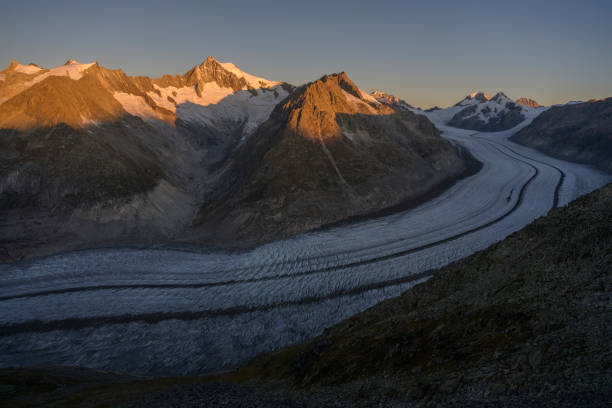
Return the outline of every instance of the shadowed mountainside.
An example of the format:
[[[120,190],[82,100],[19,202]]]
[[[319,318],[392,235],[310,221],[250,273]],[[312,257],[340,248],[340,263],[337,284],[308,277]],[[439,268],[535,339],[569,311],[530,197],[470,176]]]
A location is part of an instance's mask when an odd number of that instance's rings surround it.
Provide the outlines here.
[[[557,106],[552,107],[535,118],[532,123],[511,137],[512,141],[534,148],[552,156],[562,159],[596,166],[605,171],[612,173],[612,97],[603,100]]]
[[[190,221],[194,211],[195,189],[189,190],[185,182],[190,165],[198,161],[198,155],[194,148],[175,132],[168,130],[163,138],[155,127],[134,116],[125,116],[120,121],[104,123],[83,130],[62,124],[46,128],[35,128],[27,131],[0,130],[0,232],[0,260],[13,260],[112,241],[118,242],[133,241],[150,242],[173,235]],[[177,153],[177,148],[184,151],[180,157]],[[169,140],[174,142],[172,148],[168,144]]]

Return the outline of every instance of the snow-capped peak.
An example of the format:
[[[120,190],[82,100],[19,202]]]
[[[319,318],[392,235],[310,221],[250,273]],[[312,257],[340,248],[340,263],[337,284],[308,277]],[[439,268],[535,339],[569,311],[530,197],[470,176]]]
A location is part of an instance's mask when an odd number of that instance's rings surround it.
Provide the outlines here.
[[[232,63],[224,63],[218,62],[225,70],[234,74],[239,78],[244,78],[248,85],[253,88],[270,87],[281,84],[278,82],[270,81],[264,78],[258,77],[247,73],[238,68],[237,66]]]
[[[33,64],[25,65],[25,66],[19,63],[17,63],[17,65],[12,67],[14,70],[18,72],[30,75],[31,75],[43,70],[41,68]]]
[[[39,66],[33,63],[27,64],[29,65],[24,65],[20,64],[17,60],[11,60],[11,61],[9,65],[6,69],[6,71],[13,71],[21,73],[29,74],[30,75],[42,70]]]
[[[455,105],[456,106],[463,106],[472,105],[489,101],[492,98],[484,92],[480,91],[476,91],[468,95],[462,100]]]
[[[369,95],[379,102],[384,104],[393,106],[402,110],[409,110],[414,108],[409,104],[403,100],[394,95],[387,93],[383,91],[375,90]]]
[[[532,112],[532,108],[516,103],[502,92],[498,92],[491,98],[487,95],[483,93],[479,93],[475,94],[473,99],[465,99],[454,107],[454,109],[461,109],[446,123],[450,126],[461,128],[487,132],[505,130],[517,125],[525,119]]]
[[[224,63],[219,61],[212,56],[208,56],[198,67],[194,67],[189,73],[194,75],[199,79],[201,71],[206,71],[215,78],[218,79],[219,71],[220,70],[233,75],[239,79],[244,79],[247,87],[255,89],[271,87],[282,84],[279,82],[275,82],[249,74],[241,70],[235,65],[231,63]]]
[[[492,100],[497,102],[500,104],[504,104],[508,102],[514,102],[509,98],[502,92],[498,92],[494,97],[489,100]]]

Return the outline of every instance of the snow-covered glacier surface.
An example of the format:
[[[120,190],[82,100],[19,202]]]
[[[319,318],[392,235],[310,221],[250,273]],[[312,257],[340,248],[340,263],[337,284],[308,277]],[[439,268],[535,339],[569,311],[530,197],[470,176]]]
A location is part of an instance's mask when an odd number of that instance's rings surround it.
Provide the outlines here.
[[[449,141],[467,147],[484,165],[480,173],[462,180],[434,199],[414,209],[378,218],[301,235],[246,251],[223,251],[176,245],[153,248],[113,248],[78,251],[25,262],[0,265],[0,366],[75,365],[142,375],[198,374],[231,369],[256,355],[319,335],[325,328],[383,300],[399,294],[431,276],[430,271],[491,245],[556,207],[612,181],[612,177],[586,166],[560,161],[506,140],[530,119],[508,132],[478,133],[443,126],[449,112],[439,111],[428,114]]]

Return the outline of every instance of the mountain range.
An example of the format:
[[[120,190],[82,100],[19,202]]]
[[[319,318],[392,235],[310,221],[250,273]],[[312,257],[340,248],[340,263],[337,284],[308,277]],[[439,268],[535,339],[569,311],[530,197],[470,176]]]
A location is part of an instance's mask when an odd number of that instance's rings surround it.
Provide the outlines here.
[[[380,100],[361,91],[344,73],[329,75],[299,88],[247,74],[232,64],[208,58],[182,75],[165,75],[160,78],[129,76],[119,70],[110,70],[97,63],[82,64],[70,59],[65,65],[49,69],[13,62],[0,73],[0,213],[0,228],[6,238],[0,243],[3,259],[13,259],[110,242],[151,242],[177,239],[216,244],[256,244],[398,205],[413,205],[478,169],[478,163],[463,149],[444,140],[428,118],[412,112],[396,100]]]
[[[479,131],[486,132],[500,131],[509,129],[517,125],[526,119],[526,113],[533,107],[513,101],[502,92],[498,92],[495,96],[491,97],[483,92],[476,92],[467,96],[454,107],[462,107],[451,119],[447,124],[454,127]]]
[[[71,59],[61,66],[48,69],[12,61],[0,76],[0,259],[11,260],[106,243],[147,243],[176,240],[228,246],[255,245],[345,220],[418,204],[479,169],[480,165],[465,149],[444,139],[426,115],[434,113],[448,118],[445,125],[482,132],[508,130],[537,116],[533,123],[514,136],[515,141],[565,159],[596,165],[610,172],[609,99],[544,108],[527,97],[514,102],[500,91],[493,98],[483,92],[473,92],[451,107],[422,110],[385,91],[363,92],[344,72],[327,76],[299,87],[249,74],[230,63],[222,63],[210,57],[181,75],[164,75],[159,78],[126,75],[122,70],[107,69],[96,62],[83,64]]]
[[[383,90],[366,93],[343,72],[330,74],[300,86],[265,79],[210,57],[181,75],[133,76],[92,63],[82,64],[71,59],[61,66],[47,69],[14,61],[0,73],[0,261],[12,261],[98,245],[120,246],[87,258],[81,252],[7,265],[8,274],[2,299],[11,311],[2,327],[13,337],[4,350],[24,364],[30,342],[43,357],[75,346],[79,365],[94,353],[99,360],[149,361],[153,349],[166,361],[169,351],[184,347],[189,356],[176,361],[181,368],[188,359],[210,360],[209,350],[225,359],[222,347],[205,348],[202,331],[217,326],[212,335],[236,344],[249,337],[259,345],[265,331],[278,338],[297,331],[303,342],[284,348],[273,347],[236,370],[206,377],[139,378],[75,367],[3,368],[0,372],[0,390],[7,405],[22,405],[235,406],[606,406],[612,396],[610,334],[612,184],[566,204],[570,198],[587,191],[600,172],[567,164],[568,174],[531,150],[511,144],[506,138],[562,159],[585,163],[612,173],[612,98],[545,107],[526,97],[514,101],[504,94],[471,93],[453,106],[424,111]],[[249,247],[342,222],[416,206],[478,171],[484,170],[419,209],[434,208],[415,217],[419,210],[372,221],[377,228],[365,229],[358,223],[249,251],[241,259],[233,252],[205,250],[203,259],[185,248],[122,248],[123,244],[183,242],[231,247]],[[284,332],[277,323],[317,319],[334,308],[347,313],[331,327],[290,325]],[[388,299],[366,310],[348,308],[350,300],[367,297]],[[525,207],[543,205],[531,214],[544,215],[517,232]],[[139,345],[106,355],[110,338]],[[193,332],[197,341],[175,340],[168,333],[182,330]],[[460,213],[458,203],[477,203],[474,211]],[[78,348],[85,337],[95,339],[92,348]],[[495,242],[496,233],[506,238],[486,248],[480,240]],[[394,287],[402,294],[391,299],[384,291]],[[177,263],[174,252],[187,255],[188,263]],[[473,241],[476,246],[453,246],[458,240]],[[247,321],[259,327],[255,333],[244,328]],[[374,234],[384,239],[361,246]],[[345,239],[359,246],[333,246]],[[360,235],[345,236],[346,229],[361,230]],[[308,246],[321,246],[321,252],[307,252]],[[344,287],[330,272],[351,284]],[[151,266],[169,258],[158,271]],[[149,324],[165,331],[145,331]],[[260,313],[270,313],[271,320],[260,319]],[[307,309],[314,302],[327,308]],[[137,279],[125,275],[134,268]],[[345,319],[351,309],[361,312]],[[541,189],[546,195],[528,195]],[[95,331],[109,325],[112,331]]]

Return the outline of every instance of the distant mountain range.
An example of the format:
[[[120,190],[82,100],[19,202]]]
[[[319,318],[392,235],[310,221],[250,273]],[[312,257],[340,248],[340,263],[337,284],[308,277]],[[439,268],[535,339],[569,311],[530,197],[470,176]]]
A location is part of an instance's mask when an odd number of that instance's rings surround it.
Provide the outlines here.
[[[95,62],[83,64],[71,59],[61,66],[48,69],[13,61],[0,75],[0,230],[7,239],[0,243],[0,259],[13,259],[109,242],[151,242],[177,239],[229,245],[255,244],[295,234],[349,218],[419,203],[459,179],[478,170],[479,165],[467,151],[446,141],[425,115],[435,111],[450,126],[482,132],[507,130],[540,115],[532,124],[515,136],[514,140],[565,159],[594,164],[610,172],[609,100],[571,103],[549,109],[526,97],[513,102],[502,91],[491,97],[483,92],[473,92],[451,107],[422,110],[391,94],[377,90],[367,95],[343,73],[328,75],[300,87],[251,75],[232,64],[208,58],[182,75],[165,75],[159,78],[126,75],[123,71],[108,69]]]
[[[461,128],[488,132],[506,130],[511,128],[524,121],[526,117],[524,113],[527,107],[518,104],[509,99],[504,93],[500,92],[491,98],[484,93],[478,92],[467,97],[456,106],[466,107],[455,114],[448,124],[450,126]]]
[[[424,110],[420,108],[416,108],[394,95],[379,91],[375,91],[371,94],[380,101],[400,109],[421,113],[436,111],[446,111],[450,113],[450,118],[446,124],[453,127],[484,132],[490,132],[508,130],[523,122],[527,117],[531,117],[547,109],[534,100],[522,97],[514,102],[502,92],[498,92],[495,96],[491,97],[486,93],[481,91],[476,91],[468,95],[451,107],[445,108],[435,107]]]

